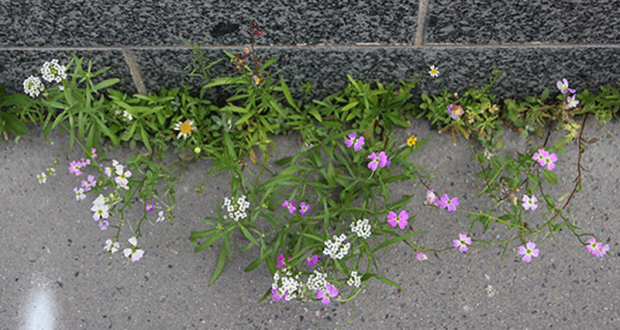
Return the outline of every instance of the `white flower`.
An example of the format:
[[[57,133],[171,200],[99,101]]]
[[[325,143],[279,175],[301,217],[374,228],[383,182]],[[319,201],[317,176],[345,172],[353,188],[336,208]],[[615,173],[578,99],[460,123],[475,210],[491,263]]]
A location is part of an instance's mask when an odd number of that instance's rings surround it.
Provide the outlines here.
[[[120,171],[117,170],[117,174],[120,175],[114,179],[115,181],[121,188],[128,189],[128,182],[129,184],[128,178],[132,176],[132,173],[129,171],[122,172],[123,168],[122,165],[118,165],[120,166],[118,167]]]
[[[438,77],[439,73],[440,73],[438,69],[438,68],[433,65],[432,66],[431,64],[429,73],[431,77]]]
[[[354,286],[358,288],[361,284],[361,276],[358,275],[357,271],[352,271],[348,280],[347,283],[350,286]]]
[[[130,121],[134,118],[133,117],[126,109],[123,113],[123,120],[126,121]]]
[[[309,276],[307,284],[308,289],[315,291],[320,289],[321,290],[325,290],[326,284],[327,284],[326,279],[326,274],[322,273],[315,269],[314,274],[313,274]]]
[[[110,239],[107,239],[105,243],[104,250],[105,250],[112,253],[112,254],[116,252],[117,252],[120,247],[120,245],[118,242],[114,242]]]
[[[361,219],[356,222],[352,223],[351,224],[351,228],[354,234],[355,233],[356,233],[358,237],[366,239],[369,238],[372,233],[371,230],[371,226],[368,219]]]
[[[98,222],[101,218],[106,220],[109,216],[108,210],[109,206],[104,204],[102,205],[93,203],[92,209],[90,210],[94,212],[93,215],[93,219]]]
[[[188,138],[187,137],[191,135],[191,132],[196,130],[197,129],[194,125],[194,121],[189,119],[184,122],[178,121],[173,128],[173,130],[178,130],[179,132],[177,139],[184,138],[184,140]]]
[[[158,213],[158,217],[156,221],[156,222],[160,222],[165,220],[164,211],[159,211]]]
[[[132,247],[123,249],[123,253],[125,257],[131,259],[132,262],[139,261],[137,260],[141,259],[144,253],[144,250],[140,249],[137,248],[137,239],[136,237],[132,237],[128,240]]]
[[[31,76],[25,80],[23,84],[24,88],[26,94],[33,98],[37,97],[40,93],[40,92],[44,91],[44,86],[41,81],[38,77]]]
[[[335,259],[341,259],[348,254],[350,247],[350,243],[346,243],[345,245],[342,245],[342,242],[346,239],[346,235],[343,234],[339,237],[335,235],[333,237],[334,243],[330,240],[324,242],[326,247],[323,251],[323,254],[327,255]]]
[[[105,198],[101,193],[92,203],[94,208],[95,205],[100,206],[105,205]]]
[[[45,62],[41,70],[42,75],[44,80],[51,82],[55,81],[59,83],[67,77],[66,72],[66,67],[59,64],[57,59],[54,59],[50,62]]]
[[[43,184],[46,183],[47,175],[46,173],[41,173],[43,174],[37,175],[37,176],[39,184]]]
[[[85,199],[86,196],[84,192],[85,192],[83,188],[74,188],[73,191],[75,192],[76,196],[76,201],[78,201],[78,202]]]

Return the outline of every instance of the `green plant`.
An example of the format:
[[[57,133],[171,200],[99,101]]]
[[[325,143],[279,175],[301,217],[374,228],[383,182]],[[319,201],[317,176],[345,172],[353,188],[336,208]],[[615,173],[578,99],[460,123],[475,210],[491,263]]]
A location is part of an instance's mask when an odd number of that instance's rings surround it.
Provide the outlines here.
[[[8,132],[9,132],[16,136],[22,136],[28,134],[28,129],[22,120],[20,120],[20,115],[24,113],[24,109],[28,108],[32,102],[32,100],[23,94],[16,94],[6,95],[5,90],[3,85],[0,85],[0,131],[4,136],[5,140],[8,140]]]

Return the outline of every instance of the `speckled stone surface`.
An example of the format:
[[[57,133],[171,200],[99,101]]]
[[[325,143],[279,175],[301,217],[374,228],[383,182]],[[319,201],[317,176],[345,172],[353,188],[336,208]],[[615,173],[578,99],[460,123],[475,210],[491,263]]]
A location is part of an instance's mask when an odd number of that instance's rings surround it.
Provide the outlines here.
[[[207,44],[223,45],[242,44],[247,42],[247,29],[252,20],[257,21],[266,32],[261,38],[264,44],[294,45],[300,43],[352,44],[360,42],[374,42],[384,44],[413,43],[416,26],[418,4],[414,1],[387,0],[379,2],[367,0],[357,1],[341,0],[319,1],[213,1],[172,0],[160,1],[109,1],[84,3],[76,0],[42,2],[33,0],[0,2],[0,46],[72,46],[169,45],[185,45],[183,38],[205,40]]]
[[[128,67],[124,60],[123,55],[121,51],[38,51],[16,51],[0,50],[0,84],[4,85],[8,93],[13,93],[18,92],[23,93],[23,81],[31,75],[40,76],[36,69],[41,67],[45,62],[54,59],[58,59],[60,63],[68,63],[72,58],[72,53],[74,53],[79,57],[84,57],[83,69],[87,69],[89,59],[93,62],[92,71],[93,73],[104,67],[110,67],[110,69],[94,79],[118,78],[122,80],[111,88],[123,91],[133,93],[137,92],[129,71]],[[73,72],[74,65],[68,72]]]
[[[566,77],[574,88],[596,90],[601,85],[620,82],[620,49],[608,48],[581,48],[577,49],[559,48],[482,49],[470,48],[449,49],[445,48],[410,49],[381,48],[363,49],[301,49],[263,50],[259,51],[265,59],[277,56],[281,59],[273,65],[274,71],[280,70],[291,89],[301,88],[299,84],[312,80],[314,87],[313,98],[319,98],[344,89],[347,83],[346,75],[366,81],[379,81],[387,84],[422,75],[418,91],[437,93],[444,89],[451,91],[461,92],[469,88],[486,85],[494,67],[504,72],[493,92],[501,97],[521,97],[540,94],[543,89],[548,88],[553,91],[557,80]],[[189,79],[184,67],[193,60],[190,50],[136,50],[135,54],[148,90],[153,91],[163,87],[170,88],[177,87],[181,84],[192,85],[195,81],[199,87],[203,80]],[[216,77],[233,68],[226,61],[217,64],[212,70]],[[428,74],[429,66],[434,64],[440,68],[440,76],[432,79]],[[224,55],[220,50],[213,50],[210,55],[214,59]]]
[[[430,0],[425,33],[425,43],[450,43],[485,44],[542,42],[547,43],[620,43],[620,2],[608,0],[587,1],[581,0],[572,0],[554,1],[548,0],[504,1],[484,0],[480,1],[458,0]]]

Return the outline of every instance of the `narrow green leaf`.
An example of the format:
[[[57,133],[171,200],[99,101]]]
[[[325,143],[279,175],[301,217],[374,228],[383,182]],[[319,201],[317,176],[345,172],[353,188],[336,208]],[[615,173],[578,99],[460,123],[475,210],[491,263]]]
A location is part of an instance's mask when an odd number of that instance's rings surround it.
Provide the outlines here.
[[[223,270],[226,263],[227,254],[227,250],[224,247],[224,245],[221,246],[220,254],[217,265],[211,278],[207,286],[211,286],[217,279]]]
[[[120,83],[120,79],[116,78],[112,78],[112,79],[105,80],[101,82],[94,86],[94,90],[97,91],[103,89],[118,83],[119,81]]]
[[[375,247],[372,251],[373,254],[378,251],[382,249],[382,248],[397,242],[405,240],[419,235],[425,233],[421,231],[418,232],[411,233],[404,235],[395,237],[387,240]]]

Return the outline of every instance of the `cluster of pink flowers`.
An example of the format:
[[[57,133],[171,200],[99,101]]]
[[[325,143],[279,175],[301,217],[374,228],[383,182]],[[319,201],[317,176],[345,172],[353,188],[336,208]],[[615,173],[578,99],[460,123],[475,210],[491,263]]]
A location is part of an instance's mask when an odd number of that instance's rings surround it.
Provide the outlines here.
[[[591,236],[588,240],[588,244],[585,247],[587,251],[593,254],[596,258],[600,258],[606,255],[610,248],[608,244],[603,245],[603,243],[601,242],[597,242],[595,238]]]
[[[546,165],[548,170],[553,170],[555,167],[555,162],[557,161],[557,157],[554,152],[550,154],[549,152],[542,148],[539,148],[537,152],[533,155],[533,159],[538,162],[538,163],[543,169]]]
[[[391,161],[385,151],[380,152],[372,152],[368,157],[370,161],[367,166],[370,169],[374,172],[380,167],[388,167],[391,165]],[[345,145],[349,148],[353,147],[354,151],[358,151],[362,149],[362,148],[365,143],[365,139],[363,136],[357,137],[357,133],[354,132],[347,135],[348,139],[345,140]]]
[[[428,189],[426,193],[426,203],[433,206],[437,206],[443,209],[447,209],[450,213],[456,210],[459,203],[458,197],[450,198],[447,194],[443,194],[441,198],[440,198],[434,193],[434,189]]]
[[[294,214],[297,209],[296,206],[296,202],[292,201],[285,200],[281,205],[288,210],[290,214]],[[299,212],[301,215],[305,215],[310,209],[310,205],[302,201],[299,205]]]
[[[575,108],[581,102],[578,100],[576,100],[576,91],[573,89],[569,88],[569,84],[567,79],[563,78],[562,80],[558,80],[556,83],[556,87],[561,91],[562,95],[566,95],[568,93],[575,94],[567,97],[566,101],[568,105],[569,108]]]

